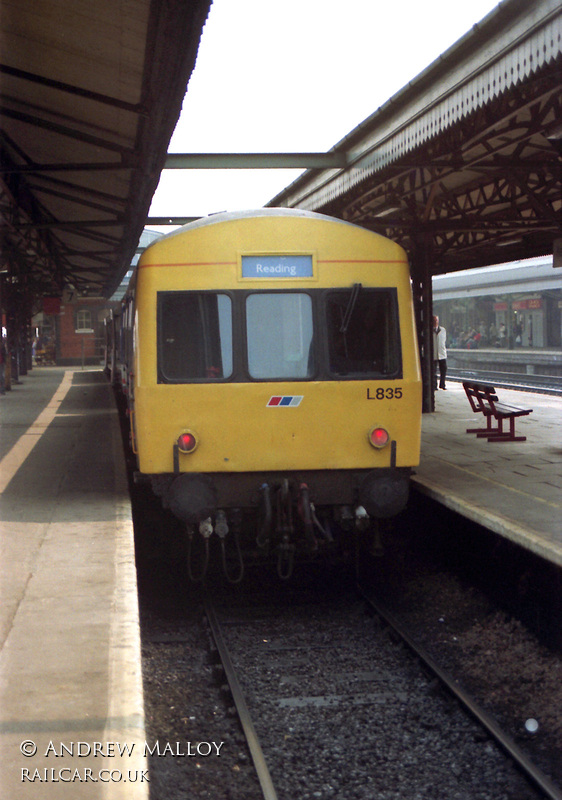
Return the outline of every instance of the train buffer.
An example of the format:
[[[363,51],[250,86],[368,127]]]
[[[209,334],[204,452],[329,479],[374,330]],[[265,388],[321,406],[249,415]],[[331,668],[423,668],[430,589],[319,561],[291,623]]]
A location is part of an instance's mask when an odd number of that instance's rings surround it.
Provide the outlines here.
[[[475,433],[477,437],[487,438],[490,442],[525,441],[526,436],[515,436],[515,419],[532,413],[533,409],[508,405],[500,403],[494,387],[489,384],[471,381],[465,381],[463,386],[473,412],[483,414],[486,420],[486,428],[466,428],[467,433]],[[503,425],[505,420],[509,420],[509,430],[505,432]]]

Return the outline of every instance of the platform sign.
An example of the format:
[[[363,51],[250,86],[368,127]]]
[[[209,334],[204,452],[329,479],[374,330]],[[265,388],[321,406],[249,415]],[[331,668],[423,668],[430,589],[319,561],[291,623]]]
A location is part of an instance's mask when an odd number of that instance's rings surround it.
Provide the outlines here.
[[[312,255],[272,255],[248,256],[242,255],[242,278],[251,278],[281,279],[308,278],[313,277],[313,262]]]

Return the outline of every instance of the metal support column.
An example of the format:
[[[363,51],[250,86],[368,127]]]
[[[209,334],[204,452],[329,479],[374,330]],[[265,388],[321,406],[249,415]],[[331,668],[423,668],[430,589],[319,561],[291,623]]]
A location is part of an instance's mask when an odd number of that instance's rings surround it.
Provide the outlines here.
[[[424,238],[417,241],[412,257],[411,266],[415,314],[419,345],[423,387],[422,392],[422,413],[434,412],[435,408],[432,344],[432,281],[431,258],[431,242]]]
[[[30,359],[30,317],[31,313],[28,293],[13,282],[4,282],[3,291],[3,299],[6,316],[7,349],[8,353],[7,360],[10,365],[7,388],[20,383],[20,377],[28,374]]]
[[[0,344],[3,349],[4,365],[3,363],[4,377],[3,387],[4,391],[11,389],[11,365],[7,340],[4,336],[4,321],[7,316],[6,311],[6,295],[7,297],[5,277],[4,274],[0,274]]]

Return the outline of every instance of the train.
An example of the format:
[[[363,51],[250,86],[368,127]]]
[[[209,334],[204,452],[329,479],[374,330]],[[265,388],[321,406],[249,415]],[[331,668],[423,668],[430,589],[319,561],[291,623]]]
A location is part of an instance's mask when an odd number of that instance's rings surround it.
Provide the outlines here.
[[[112,371],[127,398],[131,445],[136,461],[136,481],[146,481],[186,531],[191,578],[199,581],[207,572],[212,541],[231,583],[241,580],[246,563],[274,562],[280,579],[290,578],[296,561],[326,557],[350,548],[355,531],[377,530],[377,521],[394,518],[407,504],[411,472],[419,462],[422,400],[421,376],[409,266],[405,251],[391,240],[347,222],[304,210],[266,208],[253,211],[215,214],[188,224],[152,242],[141,256],[111,329]]]

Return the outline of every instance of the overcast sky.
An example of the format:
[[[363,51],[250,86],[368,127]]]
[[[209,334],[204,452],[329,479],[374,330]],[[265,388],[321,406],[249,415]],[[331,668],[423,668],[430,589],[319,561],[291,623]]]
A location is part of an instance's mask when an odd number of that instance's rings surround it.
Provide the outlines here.
[[[497,0],[342,0],[274,0],[213,0],[180,118],[169,147],[169,152],[276,152],[327,151],[456,42],[497,5]],[[261,207],[296,178],[302,170],[164,170],[152,203],[150,216],[184,215],[199,216],[211,213]]]

